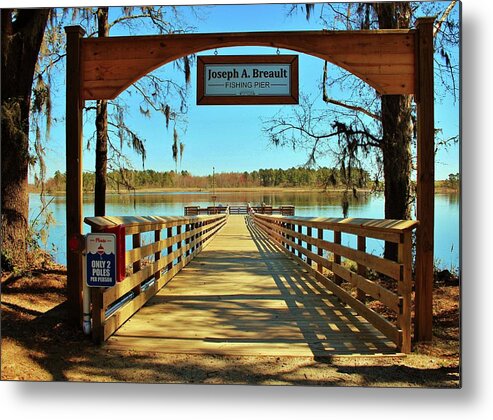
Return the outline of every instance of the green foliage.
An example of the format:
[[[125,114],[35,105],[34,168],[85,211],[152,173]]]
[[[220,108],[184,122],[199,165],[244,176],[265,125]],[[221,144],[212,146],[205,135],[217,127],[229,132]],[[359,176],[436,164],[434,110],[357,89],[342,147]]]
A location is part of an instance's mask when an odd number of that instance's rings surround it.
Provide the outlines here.
[[[26,135],[24,128],[24,122],[22,122],[21,113],[21,102],[15,98],[2,102],[1,113],[1,122],[3,130],[2,135],[8,136],[13,139],[21,147],[27,152],[25,157],[31,164],[35,161],[34,157],[30,156],[28,152],[28,148],[23,146],[28,144],[28,138]]]
[[[346,184],[344,176],[339,168],[331,168],[323,167],[318,169],[301,167],[295,167],[287,169],[261,169],[251,172],[216,173],[214,178],[215,186],[220,188],[269,187],[313,187],[322,188],[326,190],[332,188],[345,188]],[[108,172],[108,190],[119,190],[123,188],[131,189],[168,188],[210,188],[212,184],[212,176],[194,176],[184,169],[180,172],[172,171],[159,172],[152,170],[121,170]],[[66,176],[58,171],[46,183],[48,192],[64,191]],[[353,168],[351,175],[361,188],[372,188],[369,173],[358,168]],[[83,175],[83,190],[88,193],[94,190],[95,175],[86,171]]]
[[[449,174],[448,178],[444,183],[444,185],[448,188],[455,189],[459,189],[460,185],[460,177],[459,173],[454,173],[456,174]]]
[[[12,254],[8,248],[1,249],[1,266],[4,271],[10,272],[15,276],[21,275],[34,268],[41,267],[48,267],[54,263],[53,255],[43,249],[43,245],[46,245],[49,229],[55,222],[52,212],[49,210],[49,206],[53,200],[53,198],[47,203],[43,202],[42,208],[30,223],[27,230],[26,239],[27,250],[26,255],[26,264],[19,266],[18,259]]]

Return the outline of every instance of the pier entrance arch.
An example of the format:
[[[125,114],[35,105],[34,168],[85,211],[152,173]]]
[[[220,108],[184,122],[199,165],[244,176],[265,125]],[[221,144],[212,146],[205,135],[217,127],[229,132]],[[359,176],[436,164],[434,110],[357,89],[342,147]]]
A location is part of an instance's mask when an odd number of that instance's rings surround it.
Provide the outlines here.
[[[82,111],[86,100],[113,99],[133,83],[156,68],[186,55],[216,48],[243,46],[263,46],[288,49],[315,56],[344,68],[366,82],[382,95],[413,94],[417,107],[417,218],[419,222],[417,233],[415,300],[415,339],[422,341],[432,340],[432,295],[434,240],[434,100],[433,79],[433,17],[417,19],[416,29],[396,30],[324,31],[263,32],[190,34],[96,38],[84,38],[84,32],[80,26],[66,27],[67,38],[66,126],[67,268],[69,309],[74,320],[82,318],[82,255],[68,251],[68,242],[73,236],[82,235],[83,216],[82,211]]]

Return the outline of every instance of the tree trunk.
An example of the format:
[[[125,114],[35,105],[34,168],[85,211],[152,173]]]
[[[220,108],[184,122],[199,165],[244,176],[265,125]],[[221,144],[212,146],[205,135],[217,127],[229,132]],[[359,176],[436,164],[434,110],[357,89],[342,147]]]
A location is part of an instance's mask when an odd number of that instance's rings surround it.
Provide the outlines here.
[[[6,267],[14,265],[22,269],[26,265],[28,226],[28,168],[31,158],[29,154],[29,114],[34,72],[50,9],[19,9],[14,21],[12,9],[2,9],[1,14],[2,25],[1,32],[1,150],[1,203],[2,266]]]
[[[105,216],[106,192],[107,162],[107,129],[108,125],[107,104],[107,100],[98,100],[96,114],[96,152],[95,175],[95,207],[94,212],[95,216]],[[97,16],[98,20],[98,37],[106,37],[109,35],[108,14],[108,7],[98,8]]]
[[[411,105],[412,97],[408,95],[385,95],[381,97],[382,111],[383,143],[382,143],[385,190],[385,219],[410,219],[409,201],[410,191],[411,151],[410,147],[413,133],[413,128],[411,116]],[[390,242],[385,243],[385,258],[397,260],[397,244]]]
[[[381,99],[382,123],[382,144],[385,188],[385,219],[409,219],[410,215],[409,205],[410,201],[411,143],[413,135],[412,110],[412,95],[383,95]],[[411,4],[407,2],[390,2],[388,3],[375,3],[373,6],[377,15],[380,29],[408,29],[412,13]],[[397,244],[386,242],[385,247],[385,258],[397,260]]]
[[[94,211],[95,216],[105,216],[105,205],[107,165],[107,100],[97,100],[96,123],[96,151],[95,174],[95,207]]]

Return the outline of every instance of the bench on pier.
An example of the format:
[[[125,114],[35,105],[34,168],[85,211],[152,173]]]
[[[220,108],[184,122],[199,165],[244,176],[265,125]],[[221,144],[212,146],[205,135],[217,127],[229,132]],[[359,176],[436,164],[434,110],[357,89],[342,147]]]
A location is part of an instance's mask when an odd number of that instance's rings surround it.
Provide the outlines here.
[[[209,215],[220,214],[226,214],[228,211],[228,207],[222,206],[209,206],[205,208],[201,208],[200,206],[185,206],[184,209],[184,215],[187,216]]]

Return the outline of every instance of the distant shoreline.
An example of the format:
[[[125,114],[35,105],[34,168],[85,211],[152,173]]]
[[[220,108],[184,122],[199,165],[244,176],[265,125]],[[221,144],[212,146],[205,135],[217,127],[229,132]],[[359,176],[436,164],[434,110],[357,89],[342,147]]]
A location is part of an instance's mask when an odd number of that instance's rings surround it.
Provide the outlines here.
[[[229,187],[227,188],[216,188],[213,193],[219,193],[250,192],[277,193],[318,193],[339,194],[345,191],[343,188],[325,189],[318,187]],[[146,193],[183,192],[192,193],[206,193],[213,194],[212,189],[194,188],[173,188],[167,187],[165,188],[144,188],[132,190],[107,190],[108,194],[120,193],[121,194]],[[437,185],[435,188],[435,194],[446,193],[458,193],[460,189],[456,189]],[[28,193],[39,193],[40,189],[33,186],[29,184]],[[49,191],[47,195],[64,195],[66,191]],[[371,189],[358,189],[358,193],[370,193]],[[84,194],[89,194],[94,193],[93,191],[85,191]]]
[[[277,193],[288,192],[311,193],[340,193],[344,192],[344,188],[329,189],[325,190],[319,187],[224,187],[220,188],[215,188],[214,193],[229,192],[270,192]],[[177,192],[184,192],[191,193],[195,192],[200,193],[206,193],[213,194],[212,189],[208,188],[191,187],[187,188],[171,187],[165,187],[163,188],[138,188],[134,190],[120,189],[120,191],[113,189],[108,189],[107,193],[133,194],[134,192],[143,193]],[[54,195],[65,194],[65,191],[51,191],[47,194]],[[40,189],[30,185],[29,188],[29,192],[40,192]],[[358,192],[370,192],[370,189],[359,189]],[[94,191],[84,191],[84,193],[94,193]]]

